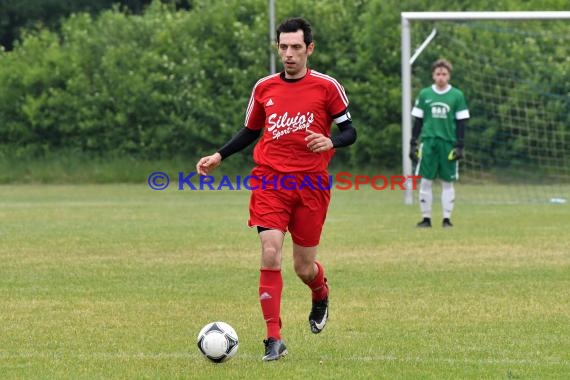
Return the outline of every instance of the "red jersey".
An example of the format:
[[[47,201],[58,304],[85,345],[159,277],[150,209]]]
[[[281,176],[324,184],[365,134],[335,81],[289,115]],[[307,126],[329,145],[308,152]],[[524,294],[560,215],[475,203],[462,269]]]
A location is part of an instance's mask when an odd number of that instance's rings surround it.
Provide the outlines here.
[[[245,127],[254,130],[265,129],[254,150],[253,157],[256,164],[268,166],[276,171],[285,173],[296,172],[325,172],[334,153],[334,149],[320,153],[311,152],[307,147],[307,129],[330,137],[333,119],[345,112],[349,103],[343,87],[334,78],[309,69],[303,78],[293,81],[284,80],[279,73],[262,78],[254,86],[246,112]]]

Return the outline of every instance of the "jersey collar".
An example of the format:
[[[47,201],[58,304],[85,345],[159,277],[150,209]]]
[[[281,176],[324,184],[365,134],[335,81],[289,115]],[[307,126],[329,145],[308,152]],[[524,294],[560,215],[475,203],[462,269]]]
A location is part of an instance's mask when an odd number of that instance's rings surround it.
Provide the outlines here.
[[[310,71],[310,70],[308,67],[306,73],[303,77],[294,79],[289,79],[285,77],[285,73],[283,70],[280,74],[280,78],[284,81],[290,83],[294,83],[299,81],[303,79],[309,75]]]
[[[448,86],[443,90],[438,90],[435,84],[432,85],[432,90],[436,93],[442,95],[440,94],[444,94],[451,90],[452,87],[449,83]]]

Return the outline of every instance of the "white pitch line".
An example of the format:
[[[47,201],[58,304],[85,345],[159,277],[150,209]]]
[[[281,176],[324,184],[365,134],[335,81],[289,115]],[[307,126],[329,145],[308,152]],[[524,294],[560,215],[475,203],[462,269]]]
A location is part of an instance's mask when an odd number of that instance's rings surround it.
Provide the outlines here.
[[[375,361],[382,362],[432,363],[463,364],[494,364],[527,365],[531,366],[538,365],[547,365],[570,366],[570,361],[561,359],[548,359],[544,360],[530,359],[514,359],[506,358],[502,359],[490,358],[485,359],[455,358],[425,358],[416,356],[414,357],[399,357],[392,355],[362,356],[339,357],[323,356],[316,355],[315,360],[330,361],[371,362]],[[189,352],[162,352],[156,353],[134,352],[98,352],[89,354],[73,353],[50,352],[20,353],[12,353],[0,352],[0,359],[34,359],[69,358],[86,360],[95,359],[138,359],[145,360],[149,359],[154,360],[161,359],[165,360],[180,359],[199,358],[203,355],[197,352],[193,353]],[[260,359],[262,355],[246,354],[237,352],[237,357],[255,360]],[[294,359],[294,351],[290,356]]]

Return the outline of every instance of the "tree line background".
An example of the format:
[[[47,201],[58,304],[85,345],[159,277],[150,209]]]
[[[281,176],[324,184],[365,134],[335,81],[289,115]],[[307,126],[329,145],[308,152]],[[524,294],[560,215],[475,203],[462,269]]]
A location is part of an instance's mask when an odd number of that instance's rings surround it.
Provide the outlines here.
[[[3,49],[0,53],[0,158],[6,170],[20,162],[59,162],[60,166],[83,162],[128,161],[132,163],[177,161],[187,163],[190,170],[197,158],[217,149],[243,125],[244,113],[253,84],[268,73],[269,42],[267,0],[167,0],[125,1],[5,0],[0,3],[0,39]],[[359,137],[357,146],[336,152],[335,165],[345,167],[399,168],[401,164],[401,112],[400,11],[565,10],[566,0],[519,1],[515,0],[427,1],[413,0],[374,0],[294,1],[276,2],[276,23],[287,17],[302,15],[314,25],[316,50],[308,63],[312,68],[336,77],[344,86],[351,101],[350,109]],[[483,53],[497,54],[515,70],[537,83],[547,82],[568,93],[568,61],[553,61],[539,68],[528,59],[526,46],[512,46],[509,36],[499,36],[474,29],[461,32],[465,44],[476,44]],[[414,91],[431,83],[429,66],[442,49],[428,50],[414,66]],[[465,88],[461,83],[468,57],[449,55],[456,68],[454,78],[470,99],[479,96],[477,88]],[[568,22],[522,25],[527,31],[547,29],[554,35],[568,35]],[[413,29],[413,45],[417,46],[434,26],[427,23]],[[250,148],[230,160],[233,168],[251,164]],[[570,123],[570,107],[557,125],[567,136]],[[569,49],[556,40],[551,45],[537,48],[542,56],[553,49]],[[25,170],[10,176],[0,176],[0,182],[17,180],[29,173]],[[570,148],[566,140],[561,149]]]

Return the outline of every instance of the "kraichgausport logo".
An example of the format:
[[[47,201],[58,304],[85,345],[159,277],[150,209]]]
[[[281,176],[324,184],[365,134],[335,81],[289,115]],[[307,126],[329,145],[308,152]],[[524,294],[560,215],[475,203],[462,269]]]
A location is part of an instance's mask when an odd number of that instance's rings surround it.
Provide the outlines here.
[[[355,175],[349,172],[340,172],[335,175],[296,175],[288,174],[268,176],[247,175],[243,176],[239,175],[234,176],[222,175],[218,177],[209,175],[201,176],[194,172],[187,173],[177,172],[177,187],[179,191],[186,190],[196,191],[217,190],[282,190],[289,191],[306,189],[311,190],[359,190],[365,186],[369,186],[375,190],[405,190],[408,184],[412,190],[417,190],[417,185],[422,176],[410,175],[406,176],[402,175]],[[148,185],[153,190],[163,190],[169,187],[171,180],[166,173],[158,171],[151,174],[148,178]]]

